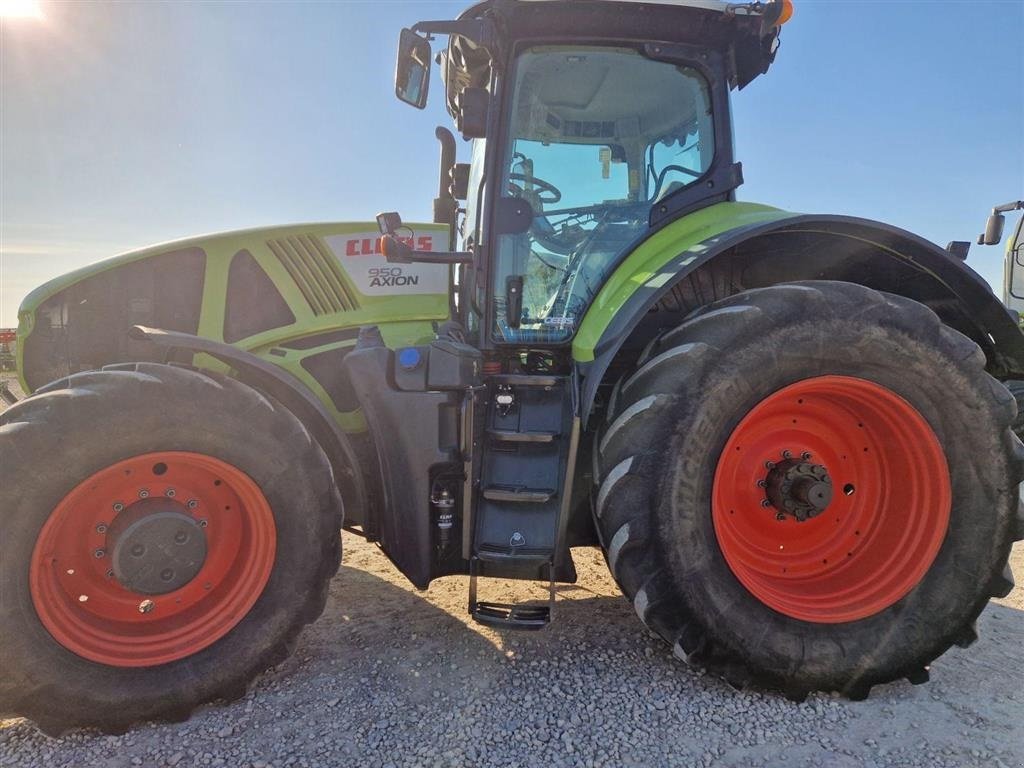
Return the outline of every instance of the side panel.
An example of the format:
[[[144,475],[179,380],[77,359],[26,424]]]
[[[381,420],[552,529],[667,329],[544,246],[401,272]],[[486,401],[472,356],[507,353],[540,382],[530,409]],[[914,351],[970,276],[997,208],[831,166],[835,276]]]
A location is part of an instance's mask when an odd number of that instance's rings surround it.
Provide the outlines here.
[[[449,268],[438,265],[390,265],[376,249],[377,229],[373,222],[302,225],[219,234],[153,247],[120,256],[63,276],[31,292],[19,310],[19,369],[27,392],[70,373],[114,363],[149,359],[159,351],[126,335],[133,324],[165,328],[235,345],[283,368],[309,386],[344,429],[358,432],[365,427],[355,404],[341,386],[340,363],[361,325],[380,324],[386,344],[399,347],[431,338],[433,322],[449,317]],[[413,236],[417,248],[440,250],[447,246],[447,227],[431,224],[412,224]],[[224,364],[200,355],[195,363],[224,370]]]

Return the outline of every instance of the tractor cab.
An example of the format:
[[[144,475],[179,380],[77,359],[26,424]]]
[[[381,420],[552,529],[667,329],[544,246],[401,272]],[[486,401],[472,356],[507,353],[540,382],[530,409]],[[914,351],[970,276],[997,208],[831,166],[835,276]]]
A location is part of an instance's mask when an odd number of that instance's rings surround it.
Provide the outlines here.
[[[571,340],[598,289],[633,246],[663,224],[709,204],[732,199],[743,175],[733,156],[729,90],[743,87],[769,68],[777,49],[779,28],[791,14],[790,2],[732,4],[723,2],[530,2],[491,0],[472,7],[454,21],[421,22],[401,33],[396,72],[396,96],[421,109],[428,99],[432,39],[448,34],[448,47],[437,56],[445,86],[446,105],[464,139],[473,140],[470,164],[443,164],[435,219],[451,226],[454,238],[473,259],[461,269],[458,316],[482,348],[555,346]]]
[[[791,13],[788,2],[729,4],[721,2],[528,2],[493,0],[475,5],[454,21],[423,21],[401,32],[394,84],[398,99],[422,109],[430,92],[431,43],[437,35],[448,35],[448,46],[437,57],[445,87],[445,102],[459,132],[473,143],[469,164],[454,163],[454,136],[444,128],[436,129],[443,148],[434,222],[448,224],[452,250],[445,253],[413,251],[412,236],[396,212],[379,215],[383,253],[390,261],[454,264],[453,320],[459,336],[407,354],[425,361],[426,376],[455,360],[481,357],[481,378],[458,379],[469,394],[396,392],[395,403],[378,410],[388,352],[380,348],[356,350],[345,362],[376,439],[385,445],[403,424],[424,422],[413,432],[429,431],[434,407],[463,408],[463,445],[449,457],[431,456],[433,481],[420,470],[426,463],[413,451],[390,450],[395,479],[422,477],[421,488],[409,495],[407,520],[428,491],[433,503],[461,500],[458,522],[461,547],[442,548],[436,557],[382,521],[381,545],[417,584],[441,572],[470,572],[470,611],[479,622],[534,630],[550,620],[550,606],[511,606],[477,599],[477,576],[573,581],[569,524],[588,493],[574,478],[581,440],[579,378],[568,348],[603,283],[636,245],[673,220],[716,203],[733,200],[743,174],[733,155],[729,93],[767,70],[777,50],[779,27]],[[458,454],[466,463],[439,469]]]

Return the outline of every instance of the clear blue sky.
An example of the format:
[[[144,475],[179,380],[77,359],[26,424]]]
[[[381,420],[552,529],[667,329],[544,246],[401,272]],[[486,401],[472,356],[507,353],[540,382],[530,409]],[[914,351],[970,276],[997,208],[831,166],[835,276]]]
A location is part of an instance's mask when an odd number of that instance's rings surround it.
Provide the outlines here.
[[[341,2],[337,3],[59,3],[42,0],[44,21],[9,19],[1,22],[0,57],[0,327],[15,324],[17,304],[32,287],[64,271],[131,248],[197,233],[294,221],[365,219],[384,209],[399,209],[408,220],[428,218],[436,183],[437,150],[432,127],[447,121],[435,72],[433,103],[421,114],[392,98],[393,56],[399,28],[423,18],[450,18],[468,3]],[[784,30],[782,49],[770,74],[734,96],[736,140],[747,180],[739,197],[800,211],[845,213],[885,220],[941,243],[976,236],[991,205],[1024,196],[1024,2],[795,0],[796,14]],[[973,247],[970,263],[992,282],[1000,282],[1002,249]]]

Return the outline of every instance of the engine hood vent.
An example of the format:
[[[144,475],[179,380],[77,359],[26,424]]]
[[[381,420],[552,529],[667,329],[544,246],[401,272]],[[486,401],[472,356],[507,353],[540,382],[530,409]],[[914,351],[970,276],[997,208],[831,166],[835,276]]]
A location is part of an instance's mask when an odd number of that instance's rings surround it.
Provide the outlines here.
[[[345,284],[330,254],[318,238],[307,235],[294,235],[266,241],[268,246],[297,285],[315,316],[355,310],[360,305]]]

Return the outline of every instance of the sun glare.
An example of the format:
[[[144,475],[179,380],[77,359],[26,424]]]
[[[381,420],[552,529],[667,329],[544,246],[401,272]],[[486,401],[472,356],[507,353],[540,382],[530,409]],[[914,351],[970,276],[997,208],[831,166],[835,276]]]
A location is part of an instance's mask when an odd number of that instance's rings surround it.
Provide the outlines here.
[[[42,9],[38,0],[0,0],[0,18],[28,18],[41,19],[43,16]]]

